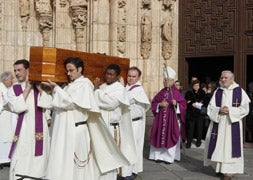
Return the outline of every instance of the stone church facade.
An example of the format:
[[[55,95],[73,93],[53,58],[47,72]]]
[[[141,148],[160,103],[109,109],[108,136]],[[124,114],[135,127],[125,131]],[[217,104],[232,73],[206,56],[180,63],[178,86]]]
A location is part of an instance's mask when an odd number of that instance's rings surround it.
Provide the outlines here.
[[[178,0],[71,0],[0,0],[0,72],[7,71],[12,71],[13,62],[21,58],[29,59],[30,46],[40,46],[61,48],[116,56],[129,58],[131,66],[137,66],[142,70],[143,74],[141,79],[147,94],[150,99],[163,87],[162,80],[162,72],[164,63],[178,70]]]

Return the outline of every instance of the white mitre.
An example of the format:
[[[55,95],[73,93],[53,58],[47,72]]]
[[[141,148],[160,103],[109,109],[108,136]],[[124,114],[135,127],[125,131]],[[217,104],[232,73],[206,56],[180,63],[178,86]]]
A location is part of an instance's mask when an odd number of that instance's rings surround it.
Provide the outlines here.
[[[167,78],[174,79],[175,81],[176,77],[176,73],[175,70],[168,66],[167,66],[166,70],[163,71],[163,75],[164,79]]]

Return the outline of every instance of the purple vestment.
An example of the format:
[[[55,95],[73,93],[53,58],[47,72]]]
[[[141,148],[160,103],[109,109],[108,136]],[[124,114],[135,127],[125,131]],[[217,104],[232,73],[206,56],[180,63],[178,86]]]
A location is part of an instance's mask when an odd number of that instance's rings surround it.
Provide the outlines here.
[[[180,117],[181,128],[179,128],[177,117],[175,110],[172,104],[172,100],[170,90],[166,88],[163,89],[153,98],[152,103],[152,111],[154,115],[154,118],[151,132],[150,143],[153,146],[157,148],[166,148],[168,149],[174,146],[178,142],[180,135],[180,133],[183,140],[185,139],[185,114],[187,106],[186,101],[183,96],[178,89],[174,86],[170,89],[172,90],[173,98],[176,100],[180,110],[179,119]],[[169,106],[165,108],[163,108],[159,107],[159,112],[156,112],[159,103],[163,101],[166,99],[169,104]]]

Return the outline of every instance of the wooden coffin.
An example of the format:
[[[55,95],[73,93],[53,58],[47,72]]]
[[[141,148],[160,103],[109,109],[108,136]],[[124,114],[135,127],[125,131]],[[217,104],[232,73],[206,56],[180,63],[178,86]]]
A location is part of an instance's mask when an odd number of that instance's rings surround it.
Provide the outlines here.
[[[46,81],[49,79],[52,81],[61,83],[68,82],[68,79],[65,72],[64,61],[69,57],[80,57],[83,61],[85,66],[84,71],[84,76],[88,78],[92,81],[97,77],[99,77],[103,83],[105,70],[108,65],[112,63],[117,64],[121,67],[121,72],[120,76],[121,76],[126,80],[127,75],[127,71],[129,67],[130,60],[127,58],[122,58],[114,56],[109,56],[101,54],[90,53],[77,51],[58,48],[42,47],[30,47],[30,56],[29,79],[31,81]]]

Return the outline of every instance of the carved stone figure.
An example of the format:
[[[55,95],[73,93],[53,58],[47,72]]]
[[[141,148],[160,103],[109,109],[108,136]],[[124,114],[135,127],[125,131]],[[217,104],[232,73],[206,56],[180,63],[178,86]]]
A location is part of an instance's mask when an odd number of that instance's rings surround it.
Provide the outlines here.
[[[176,2],[176,0],[163,0],[163,4],[165,9],[167,9],[172,10],[173,8],[174,2]]]
[[[162,33],[163,39],[167,41],[171,41],[172,35],[172,28],[173,20],[170,16],[169,18],[165,19],[165,21],[162,26]]]
[[[141,19],[141,41],[144,42],[151,42],[152,38],[152,22],[150,18],[147,14],[144,14]]]
[[[27,23],[29,19],[30,15],[30,1],[28,0],[19,0],[19,6],[21,20],[22,28],[24,30],[28,29],[27,28]]]

